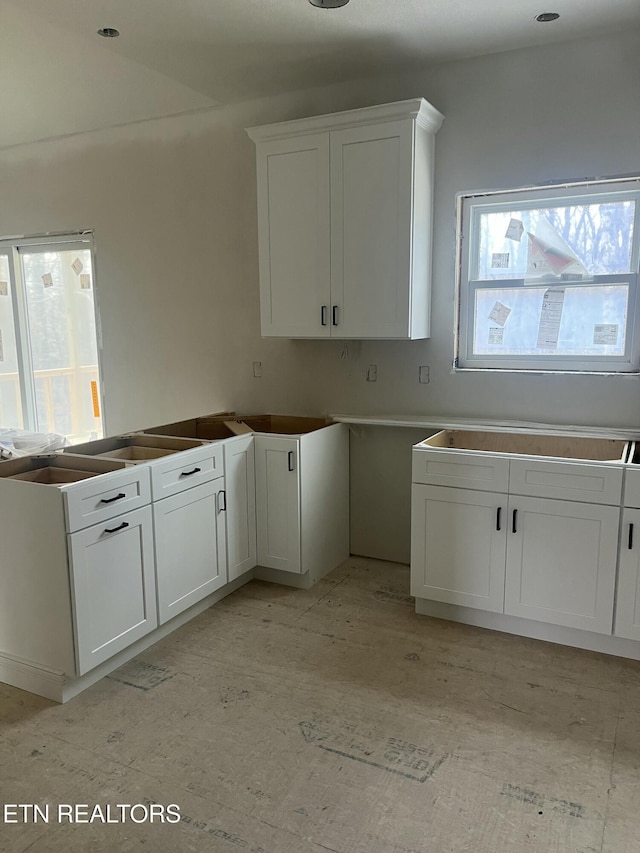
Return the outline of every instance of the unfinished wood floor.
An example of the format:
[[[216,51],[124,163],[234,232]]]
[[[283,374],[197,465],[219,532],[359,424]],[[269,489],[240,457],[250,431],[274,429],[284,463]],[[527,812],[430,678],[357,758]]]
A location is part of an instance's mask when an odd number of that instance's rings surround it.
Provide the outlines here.
[[[0,800],[4,803],[94,804],[177,803],[183,816],[180,824],[22,824],[0,827],[2,853],[127,851],[251,853],[530,853],[625,853],[639,850],[640,664],[417,616],[408,593],[408,568],[354,557],[309,592],[252,582],[64,706],[0,685]]]

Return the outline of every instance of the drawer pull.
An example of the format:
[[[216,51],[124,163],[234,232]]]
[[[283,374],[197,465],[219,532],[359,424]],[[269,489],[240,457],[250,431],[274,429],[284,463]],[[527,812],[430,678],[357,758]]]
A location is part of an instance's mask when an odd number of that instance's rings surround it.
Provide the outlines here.
[[[180,476],[190,476],[200,472],[202,468],[196,467],[193,470],[185,472],[181,472]]]
[[[513,511],[512,528],[512,532],[515,534],[517,531],[517,509],[514,509]]]
[[[294,471],[295,463],[294,456],[294,452],[289,450],[288,455],[288,470],[290,471]]]
[[[126,528],[129,527],[129,523],[123,521],[118,527],[114,528],[105,528],[105,533],[113,533]]]
[[[634,524],[630,522],[629,526],[628,537],[628,549],[632,551],[633,545],[633,538]]]
[[[339,322],[338,317],[338,312],[339,308],[337,304],[332,307],[332,322],[333,326],[338,326]]]
[[[101,498],[100,503],[108,504],[118,500],[126,497],[126,493],[120,493],[115,496],[111,498],[107,499],[102,499]]]
[[[321,325],[326,327],[327,323],[327,312],[328,306],[324,305],[322,306],[321,307]]]
[[[499,531],[501,530],[501,516],[502,508],[498,506],[497,510],[496,523],[496,530]]]

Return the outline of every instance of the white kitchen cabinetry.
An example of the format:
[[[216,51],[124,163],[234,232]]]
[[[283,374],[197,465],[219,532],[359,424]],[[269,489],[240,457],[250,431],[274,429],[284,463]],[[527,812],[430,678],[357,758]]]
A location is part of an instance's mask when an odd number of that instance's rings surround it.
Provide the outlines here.
[[[457,605],[481,608],[489,611],[502,612],[504,594],[507,496],[490,492],[413,484],[412,494],[412,595]]]
[[[224,478],[220,477],[201,485],[195,486],[153,503],[153,512],[156,547],[156,563],[159,624],[163,624],[192,605],[219,589],[227,583]]]
[[[123,462],[61,455],[45,455],[0,463],[0,499],[4,529],[2,556],[2,594],[0,598],[0,669],[13,674],[21,687],[44,681],[62,684],[66,676],[79,676],[153,630],[157,624],[149,471],[142,466],[126,468]]]
[[[257,556],[259,564],[266,567],[297,574],[301,573],[299,442],[296,437],[256,436],[256,498],[258,518],[257,523]]]
[[[609,635],[612,630],[622,472],[621,462],[626,452],[625,442],[559,437],[477,433],[446,430],[415,446],[413,460],[412,593],[415,597]]]
[[[248,129],[249,136],[256,142],[261,319],[262,336],[415,339],[429,337],[433,168],[435,135],[444,117],[422,98],[408,101]]]
[[[504,613],[511,615],[611,635],[616,568],[619,515],[619,507],[538,498],[510,497]]]
[[[631,464],[628,468],[625,476],[624,507],[622,515],[619,560],[618,580],[614,632],[616,636],[633,640],[640,640],[640,471],[637,466],[640,459],[640,452],[637,443],[633,449]]]
[[[309,432],[285,436],[259,434],[255,435],[256,473],[257,556],[259,566],[292,575],[304,575],[313,583],[349,556],[349,472],[348,431],[343,424],[332,424]]]
[[[240,577],[257,564],[256,523],[255,454],[254,439],[252,434],[247,434],[224,440],[224,460],[226,503],[226,528],[228,580],[231,581]]]
[[[157,623],[155,590],[153,528],[150,506],[146,506],[69,535],[69,557],[71,572],[71,588],[77,656],[77,674],[82,675],[139,639],[155,628]]]

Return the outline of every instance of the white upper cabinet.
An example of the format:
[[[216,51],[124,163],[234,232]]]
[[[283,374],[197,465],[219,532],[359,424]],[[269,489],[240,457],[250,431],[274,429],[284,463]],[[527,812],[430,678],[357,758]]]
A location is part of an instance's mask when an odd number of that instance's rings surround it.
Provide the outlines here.
[[[408,101],[248,129],[249,135],[256,144],[261,315],[262,336],[364,339],[416,339],[429,337],[434,139],[444,117],[422,98]]]

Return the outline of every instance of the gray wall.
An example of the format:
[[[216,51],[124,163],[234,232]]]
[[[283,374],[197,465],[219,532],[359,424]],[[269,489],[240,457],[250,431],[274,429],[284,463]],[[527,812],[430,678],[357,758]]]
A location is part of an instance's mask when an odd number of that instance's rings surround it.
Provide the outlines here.
[[[0,152],[0,236],[93,227],[97,244],[97,284],[104,340],[103,364],[106,422],[111,433],[222,408],[266,410],[296,413],[334,412],[427,414],[634,427],[640,425],[640,389],[636,377],[520,376],[452,373],[454,310],[454,200],[456,191],[517,186],[553,180],[640,172],[640,56],[637,31],[619,36],[500,54],[385,78],[285,95],[203,113],[131,125]],[[259,324],[254,150],[242,129],[246,126],[419,96],[428,98],[447,117],[437,138],[432,339],[424,342],[358,342],[261,340]],[[354,515],[354,538],[361,553],[370,549],[392,558],[406,556],[409,435],[388,434],[380,485],[406,497],[386,514],[388,530],[369,512],[371,470],[359,446],[354,453],[354,493],[362,510]],[[431,384],[417,384],[418,365],[431,365]],[[364,382],[368,363],[378,364],[378,382]],[[262,360],[263,379],[253,379],[250,363]]]

